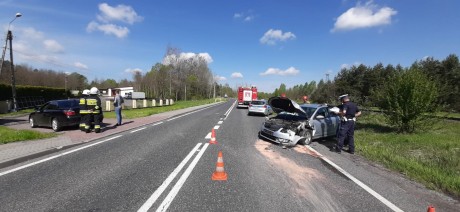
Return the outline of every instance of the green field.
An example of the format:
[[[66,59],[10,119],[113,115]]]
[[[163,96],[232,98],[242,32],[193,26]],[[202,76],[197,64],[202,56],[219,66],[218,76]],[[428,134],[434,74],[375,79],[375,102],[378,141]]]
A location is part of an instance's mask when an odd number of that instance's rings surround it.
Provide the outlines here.
[[[432,189],[445,192],[454,196],[460,197],[460,121],[438,120],[432,121],[432,126],[426,131],[413,134],[397,134],[394,129],[385,124],[383,116],[378,114],[365,114],[359,120],[355,133],[357,149],[360,155],[384,165],[389,168],[399,172],[414,180],[422,183]]]
[[[49,138],[57,136],[57,134],[55,133],[43,133],[32,130],[16,130],[8,128],[4,126],[0,126],[0,144],[4,144],[12,142],[29,140],[42,139]]]
[[[130,119],[149,116],[155,114],[186,108],[196,106],[213,103],[216,101],[213,99],[207,99],[207,100],[185,101],[178,101],[176,102],[172,105],[157,107],[144,108],[138,109],[130,109],[122,110],[122,117],[125,119]],[[115,111],[110,111],[112,112],[104,112],[104,118],[116,118]],[[217,99],[218,102],[221,99]]]
[[[7,117],[23,116],[24,115],[29,114],[35,110],[33,109],[23,109],[25,110],[20,110],[16,112],[7,113],[3,114],[0,114],[0,118]]]

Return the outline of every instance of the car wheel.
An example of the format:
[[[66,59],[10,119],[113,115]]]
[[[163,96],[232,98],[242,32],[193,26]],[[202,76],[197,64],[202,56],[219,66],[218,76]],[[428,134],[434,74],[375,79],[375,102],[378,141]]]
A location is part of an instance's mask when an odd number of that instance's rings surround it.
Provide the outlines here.
[[[35,123],[33,118],[31,117],[30,116],[29,121],[30,127],[33,128],[37,127],[37,125]]]
[[[304,141],[305,145],[310,145],[312,142],[312,134],[311,130],[304,130],[302,133],[302,137],[306,138],[305,139]]]
[[[57,119],[58,118],[53,118],[51,125],[53,130],[56,132],[60,131],[62,127],[60,123]]]

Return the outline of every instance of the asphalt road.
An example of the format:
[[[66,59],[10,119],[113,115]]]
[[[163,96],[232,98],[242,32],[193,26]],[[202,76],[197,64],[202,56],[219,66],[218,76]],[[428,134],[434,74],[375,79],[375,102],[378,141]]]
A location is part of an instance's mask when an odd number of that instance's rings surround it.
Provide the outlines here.
[[[322,160],[304,146],[299,146],[292,149],[285,149],[258,138],[257,132],[265,117],[259,116],[247,116],[247,110],[233,108],[232,101],[152,124],[133,130],[114,135],[80,146],[9,168],[0,170],[0,211],[181,211],[392,211],[392,208]],[[385,188],[402,188],[398,183],[410,184],[410,181],[383,181],[389,185],[377,185],[382,178],[381,173],[374,171],[367,171],[363,164],[356,165],[356,159],[346,155],[339,157],[327,151],[327,145],[315,142],[313,146],[321,152],[329,157],[347,171],[373,189],[378,188],[374,191],[403,211],[424,211],[428,205],[424,198],[419,198],[409,191],[405,192]],[[222,151],[225,170],[228,176],[228,181],[212,181],[211,177],[216,168],[218,151]],[[455,209],[459,203],[434,194],[447,211]],[[214,127],[218,144],[209,144],[208,136]],[[387,171],[382,175],[393,175]],[[9,173],[14,168],[19,169]]]

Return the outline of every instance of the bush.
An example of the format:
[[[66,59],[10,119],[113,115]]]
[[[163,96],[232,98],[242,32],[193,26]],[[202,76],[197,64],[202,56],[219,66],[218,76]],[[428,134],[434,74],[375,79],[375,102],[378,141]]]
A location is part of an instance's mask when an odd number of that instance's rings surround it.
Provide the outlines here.
[[[431,117],[424,115],[427,113],[434,113],[438,108],[436,101],[438,94],[437,86],[435,82],[431,80],[422,72],[415,68],[411,68],[411,69],[399,72],[392,77],[392,79],[384,83],[383,88],[376,93],[380,101],[380,106],[385,112],[386,118],[389,124],[397,127],[400,132],[406,132],[410,133],[422,128],[428,124]]]
[[[55,88],[39,86],[28,86],[18,85],[17,84],[16,89],[17,98],[26,97],[42,97],[47,101],[58,99],[64,99],[71,95],[69,91],[66,93],[65,89],[61,88]],[[0,84],[0,101],[6,100],[8,99],[12,99],[12,92],[11,87],[10,85]]]

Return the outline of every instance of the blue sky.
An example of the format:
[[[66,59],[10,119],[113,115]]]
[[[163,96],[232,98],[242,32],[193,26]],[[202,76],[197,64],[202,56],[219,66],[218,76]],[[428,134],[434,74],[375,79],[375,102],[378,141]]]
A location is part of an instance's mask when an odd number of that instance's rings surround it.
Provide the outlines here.
[[[284,1],[264,0],[212,0],[181,1],[177,0],[111,1],[81,0],[77,1],[43,0],[0,1],[0,24],[5,35],[11,21],[17,12],[23,14],[10,25],[13,35],[14,64],[26,64],[32,67],[80,73],[90,79],[132,79],[132,71],[148,72],[156,62],[162,62],[167,46],[177,47],[187,55],[199,54],[206,57],[212,70],[219,82],[234,87],[241,84],[258,86],[261,91],[272,92],[283,82],[289,87],[314,80],[319,81],[328,73],[332,79],[342,67],[361,64],[372,66],[378,63],[408,66],[415,61],[428,56],[441,60],[450,54],[460,55],[460,0],[377,0],[363,1],[341,0],[288,0]]]

